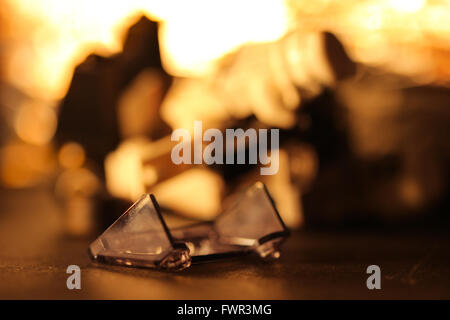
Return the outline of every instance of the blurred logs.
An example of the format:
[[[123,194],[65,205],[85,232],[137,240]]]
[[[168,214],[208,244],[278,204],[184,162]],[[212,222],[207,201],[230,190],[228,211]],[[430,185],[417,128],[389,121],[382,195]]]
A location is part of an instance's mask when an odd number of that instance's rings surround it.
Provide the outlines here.
[[[192,132],[193,120],[203,120],[203,130],[213,127],[219,129],[281,126],[287,129],[294,127],[298,117],[296,111],[300,104],[319,95],[323,87],[334,86],[337,81],[350,76],[355,72],[355,65],[347,56],[341,44],[332,34],[326,33],[303,34],[299,32],[293,32],[277,42],[244,46],[235,53],[225,57],[216,72],[203,79],[176,79],[163,102],[161,112],[163,119],[171,125],[172,129],[185,128]],[[170,153],[174,144],[167,137],[158,141],[128,140],[107,157],[105,167],[108,190],[115,196],[126,199],[134,199],[144,192],[164,193],[168,196],[160,195],[164,207],[194,218],[212,218],[220,212],[220,202],[224,183],[228,184],[227,193],[232,191],[233,180],[242,181],[241,174],[248,178],[255,165],[215,165],[211,168],[221,175],[222,179],[213,178],[216,174],[206,169],[194,169],[181,173],[192,166],[176,166],[171,162]],[[317,160],[313,149],[300,147],[300,151],[295,147],[299,143],[291,139],[291,147],[279,155],[284,167],[275,176],[264,179],[278,201],[281,213],[290,227],[298,227],[302,221],[300,200],[301,190],[310,184],[317,169]],[[197,201],[193,201],[192,190],[197,190]],[[161,190],[179,190],[172,193]]]
[[[336,136],[341,136],[340,143],[329,143],[336,149],[326,155],[319,148],[320,169],[312,188],[303,198],[306,215],[305,219],[308,224],[322,226],[329,224],[334,226],[338,224],[413,222],[443,214],[449,198],[449,176],[450,150],[448,142],[450,114],[448,108],[450,101],[450,89],[428,86],[416,87],[408,79],[388,74],[381,74],[376,70],[361,67],[361,74],[351,81],[341,84],[334,93],[330,93],[326,103],[335,111],[328,125],[336,128]],[[313,126],[317,125],[317,119],[312,119]],[[322,109],[315,103],[314,109]],[[320,144],[312,143],[316,148]]]
[[[134,25],[129,30],[124,43],[123,52],[108,58],[92,54],[80,65],[75,69],[70,88],[60,107],[56,139],[59,145],[69,141],[77,142],[85,148],[88,158],[92,159],[99,167],[103,169],[104,157],[118,146],[121,136],[121,126],[118,116],[125,114],[123,108],[118,109],[119,100],[123,91],[141,71],[150,68],[151,75],[149,91],[155,95],[155,101],[161,100],[170,82],[170,78],[162,68],[159,50],[157,23],[143,17]],[[169,132],[168,127],[158,126],[159,130],[155,130],[149,133],[153,138],[157,138]],[[125,129],[125,135],[129,134],[129,129]],[[149,105],[153,98],[149,97]],[[159,104],[153,107],[158,108]],[[153,82],[154,89],[151,88]]]
[[[58,178],[56,186],[56,195],[61,199],[66,212],[66,228],[67,234],[79,236],[87,235],[93,231],[97,222],[102,226],[106,220],[113,218],[116,214],[110,203],[111,198],[105,197],[101,182],[104,178],[104,164],[107,154],[116,149],[122,139],[144,136],[153,140],[168,134],[171,130],[159,118],[159,107],[172,78],[162,68],[159,48],[157,23],[143,17],[127,32],[122,53],[109,57],[104,57],[92,54],[75,69],[70,89],[59,107],[58,126],[55,138],[62,154],[67,145],[79,145],[86,158],[86,162],[70,167],[65,166],[63,156],[59,159],[63,170]],[[96,217],[95,212],[103,207],[109,212],[102,212],[102,217]]]
[[[174,83],[163,102],[161,113],[164,120],[173,128],[186,128],[190,131],[194,120],[203,120],[206,126],[222,127],[230,121],[255,115],[257,119],[267,125],[283,128],[292,128],[296,121],[295,110],[304,102],[317,96],[324,87],[333,87],[337,82],[354,74],[356,69],[355,65],[346,54],[344,49],[336,37],[329,33],[303,33],[299,31],[290,33],[276,42],[270,43],[247,45],[223,58],[217,70],[203,79],[182,79]]]
[[[115,142],[102,151],[97,161],[105,158],[106,184],[109,192],[117,199],[133,200],[144,192],[155,192],[165,208],[193,218],[212,219],[218,212],[225,196],[261,178],[255,165],[175,166],[169,157],[173,146],[165,122],[174,129],[185,128],[192,131],[193,120],[203,120],[203,128],[263,128],[280,127],[280,169],[278,174],[264,178],[287,224],[294,228],[305,222],[310,225],[378,220],[389,221],[410,216],[431,208],[448,194],[448,136],[448,113],[442,105],[448,104],[448,90],[428,87],[409,88],[409,81],[359,66],[357,76],[349,79],[356,71],[355,64],[348,58],[338,40],[330,33],[310,33],[292,32],[276,42],[246,46],[223,58],[217,70],[202,79],[176,79],[165,97],[166,77],[160,69],[148,68],[130,78],[127,86],[114,86],[121,91],[107,98],[114,117],[105,117]],[[96,157],[94,145],[104,143],[102,136],[87,149],[87,157]],[[119,76],[120,72],[110,74],[111,78]],[[108,215],[112,206],[104,206]],[[115,92],[105,88],[105,93]]]

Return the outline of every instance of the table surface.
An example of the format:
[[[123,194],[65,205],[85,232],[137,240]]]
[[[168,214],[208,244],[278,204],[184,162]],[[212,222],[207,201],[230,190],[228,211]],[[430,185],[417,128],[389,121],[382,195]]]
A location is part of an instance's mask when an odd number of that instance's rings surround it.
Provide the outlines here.
[[[256,299],[369,299],[450,298],[450,235],[444,231],[392,231],[314,232],[296,231],[284,245],[281,258],[273,263],[262,262],[255,257],[238,258],[196,265],[177,273],[162,272],[154,270],[94,265],[87,255],[88,240],[68,239],[61,235],[61,211],[48,190],[8,191],[0,192],[0,298],[5,299]],[[66,286],[66,267],[73,264],[81,266],[81,290],[68,290]],[[381,266],[381,290],[368,290],[366,286],[366,268],[373,264]]]

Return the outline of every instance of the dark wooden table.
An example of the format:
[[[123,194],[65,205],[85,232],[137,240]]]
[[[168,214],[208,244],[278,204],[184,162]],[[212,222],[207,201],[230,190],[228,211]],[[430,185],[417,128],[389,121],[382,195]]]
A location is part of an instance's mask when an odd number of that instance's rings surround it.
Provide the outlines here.
[[[450,236],[445,230],[373,231],[295,232],[285,245],[280,260],[273,263],[266,263],[251,257],[197,265],[178,273],[170,273],[151,270],[93,265],[87,255],[88,240],[67,240],[61,233],[61,212],[48,190],[39,189],[31,191],[1,191],[0,199],[0,298],[7,299],[26,298],[89,299],[351,299],[450,298]],[[81,267],[82,290],[67,290],[66,285],[66,267],[72,263]],[[368,290],[366,286],[366,267],[373,264],[379,265],[382,273],[381,290]]]

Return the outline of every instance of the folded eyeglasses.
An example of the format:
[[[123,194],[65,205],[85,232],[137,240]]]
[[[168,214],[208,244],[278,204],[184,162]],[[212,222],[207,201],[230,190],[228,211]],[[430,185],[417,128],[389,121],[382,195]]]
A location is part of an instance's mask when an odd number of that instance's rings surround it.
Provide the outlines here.
[[[261,182],[257,182],[236,197],[231,206],[226,209],[212,222],[204,222],[188,226],[169,229],[164,220],[159,206],[154,196],[145,193],[104,232],[89,246],[89,254],[93,260],[102,263],[129,266],[154,268],[175,271],[187,268],[193,263],[204,262],[241,254],[255,253],[263,259],[277,259],[280,255],[279,247],[290,233],[284,224],[266,187]]]

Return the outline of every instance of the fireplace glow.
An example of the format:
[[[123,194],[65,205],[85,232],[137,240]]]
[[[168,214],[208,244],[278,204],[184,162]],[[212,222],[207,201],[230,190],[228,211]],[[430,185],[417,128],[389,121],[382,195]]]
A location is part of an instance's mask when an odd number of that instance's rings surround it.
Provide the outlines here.
[[[280,37],[286,30],[286,21],[285,8],[282,2],[274,0],[266,1],[210,1],[206,0],[188,1],[153,1],[131,0],[124,1],[90,0],[20,0],[7,2],[15,17],[9,21],[12,36],[16,40],[6,58],[6,78],[15,85],[36,97],[45,98],[60,98],[66,93],[74,67],[93,51],[105,54],[111,54],[121,50],[123,34],[138,17],[143,14],[163,22],[161,33],[162,51],[165,66],[172,74],[181,75],[195,74],[208,71],[211,60],[219,57],[236,46],[248,41],[269,41]]]
[[[398,72],[421,76],[422,81],[448,80],[450,76],[442,55],[448,56],[450,32],[450,0],[392,0],[340,1],[324,0],[311,2],[307,1],[278,0],[216,1],[207,0],[185,1],[170,0],[158,1],[132,0],[127,1],[87,0],[6,0],[3,15],[8,21],[7,35],[11,40],[6,55],[4,68],[7,80],[35,97],[53,99],[62,97],[67,90],[73,68],[93,51],[110,54],[120,51],[123,34],[139,15],[145,14],[162,22],[160,36],[164,66],[171,74],[184,76],[201,75],[213,68],[215,60],[243,43],[275,40],[294,27],[309,29],[328,29],[342,36],[354,57],[365,63],[384,64]],[[397,54],[405,50],[410,50],[407,59],[396,59]]]
[[[194,0],[190,1],[176,0],[4,0],[0,9],[0,89],[1,106],[5,116],[5,136],[0,149],[0,184],[17,188],[34,185],[60,168],[65,171],[58,180],[56,194],[67,201],[67,211],[76,214],[82,207],[85,212],[94,211],[89,204],[102,185],[113,197],[134,201],[141,192],[154,192],[164,206],[192,217],[213,218],[219,211],[230,180],[208,168],[176,167],[170,160],[170,129],[188,128],[197,120],[202,120],[206,127],[224,129],[244,119],[245,128],[260,125],[290,130],[297,129],[307,131],[314,121],[307,115],[300,115],[301,106],[319,95],[324,87],[338,91],[352,110],[356,129],[361,134],[351,141],[355,150],[379,150],[394,137],[381,138],[378,134],[372,136],[368,124],[385,123],[372,110],[393,117],[405,94],[397,84],[385,84],[393,93],[383,94],[384,77],[394,77],[404,87],[425,86],[449,87],[450,80],[450,0]],[[301,196],[309,188],[319,171],[319,157],[312,145],[280,146],[280,172],[264,181],[271,189],[287,224],[296,227],[303,222]],[[169,77],[161,69],[157,58],[157,70],[138,70],[120,65],[119,72],[95,65],[116,60],[100,58],[120,54],[127,31],[143,16],[159,22],[159,43],[163,66]],[[67,110],[66,97],[75,67],[92,54],[97,54],[87,63],[92,82],[75,77],[82,85],[69,106],[79,110],[70,114],[68,122],[79,123],[90,117],[96,107],[103,108],[93,119],[92,131],[76,128],[71,133],[85,133],[89,137],[84,141],[71,137],[53,150],[52,141],[57,141],[63,125],[61,110]],[[375,79],[367,92],[354,86],[352,91],[336,81],[333,66],[346,67],[336,50],[337,46],[325,46],[325,34],[335,39],[358,65],[351,73],[358,80],[364,79],[364,71]],[[406,175],[392,186],[413,207],[425,200],[419,177]],[[93,136],[114,137],[119,136],[99,157],[94,151],[108,144],[100,138],[91,149],[88,142]],[[102,120],[110,124],[117,120],[120,133],[110,131],[99,134],[95,130],[103,125]],[[89,228],[86,216],[69,228],[79,235]],[[237,186],[256,178],[250,172],[233,182]],[[123,81],[122,70],[141,72]],[[104,169],[106,178],[100,183],[96,174]],[[162,135],[151,134],[150,126]],[[102,81],[97,91],[96,76]],[[114,114],[117,101],[117,119],[109,116]],[[442,176],[437,169],[431,175]],[[138,60],[133,56],[126,62]],[[141,38],[138,43],[149,43]]]

